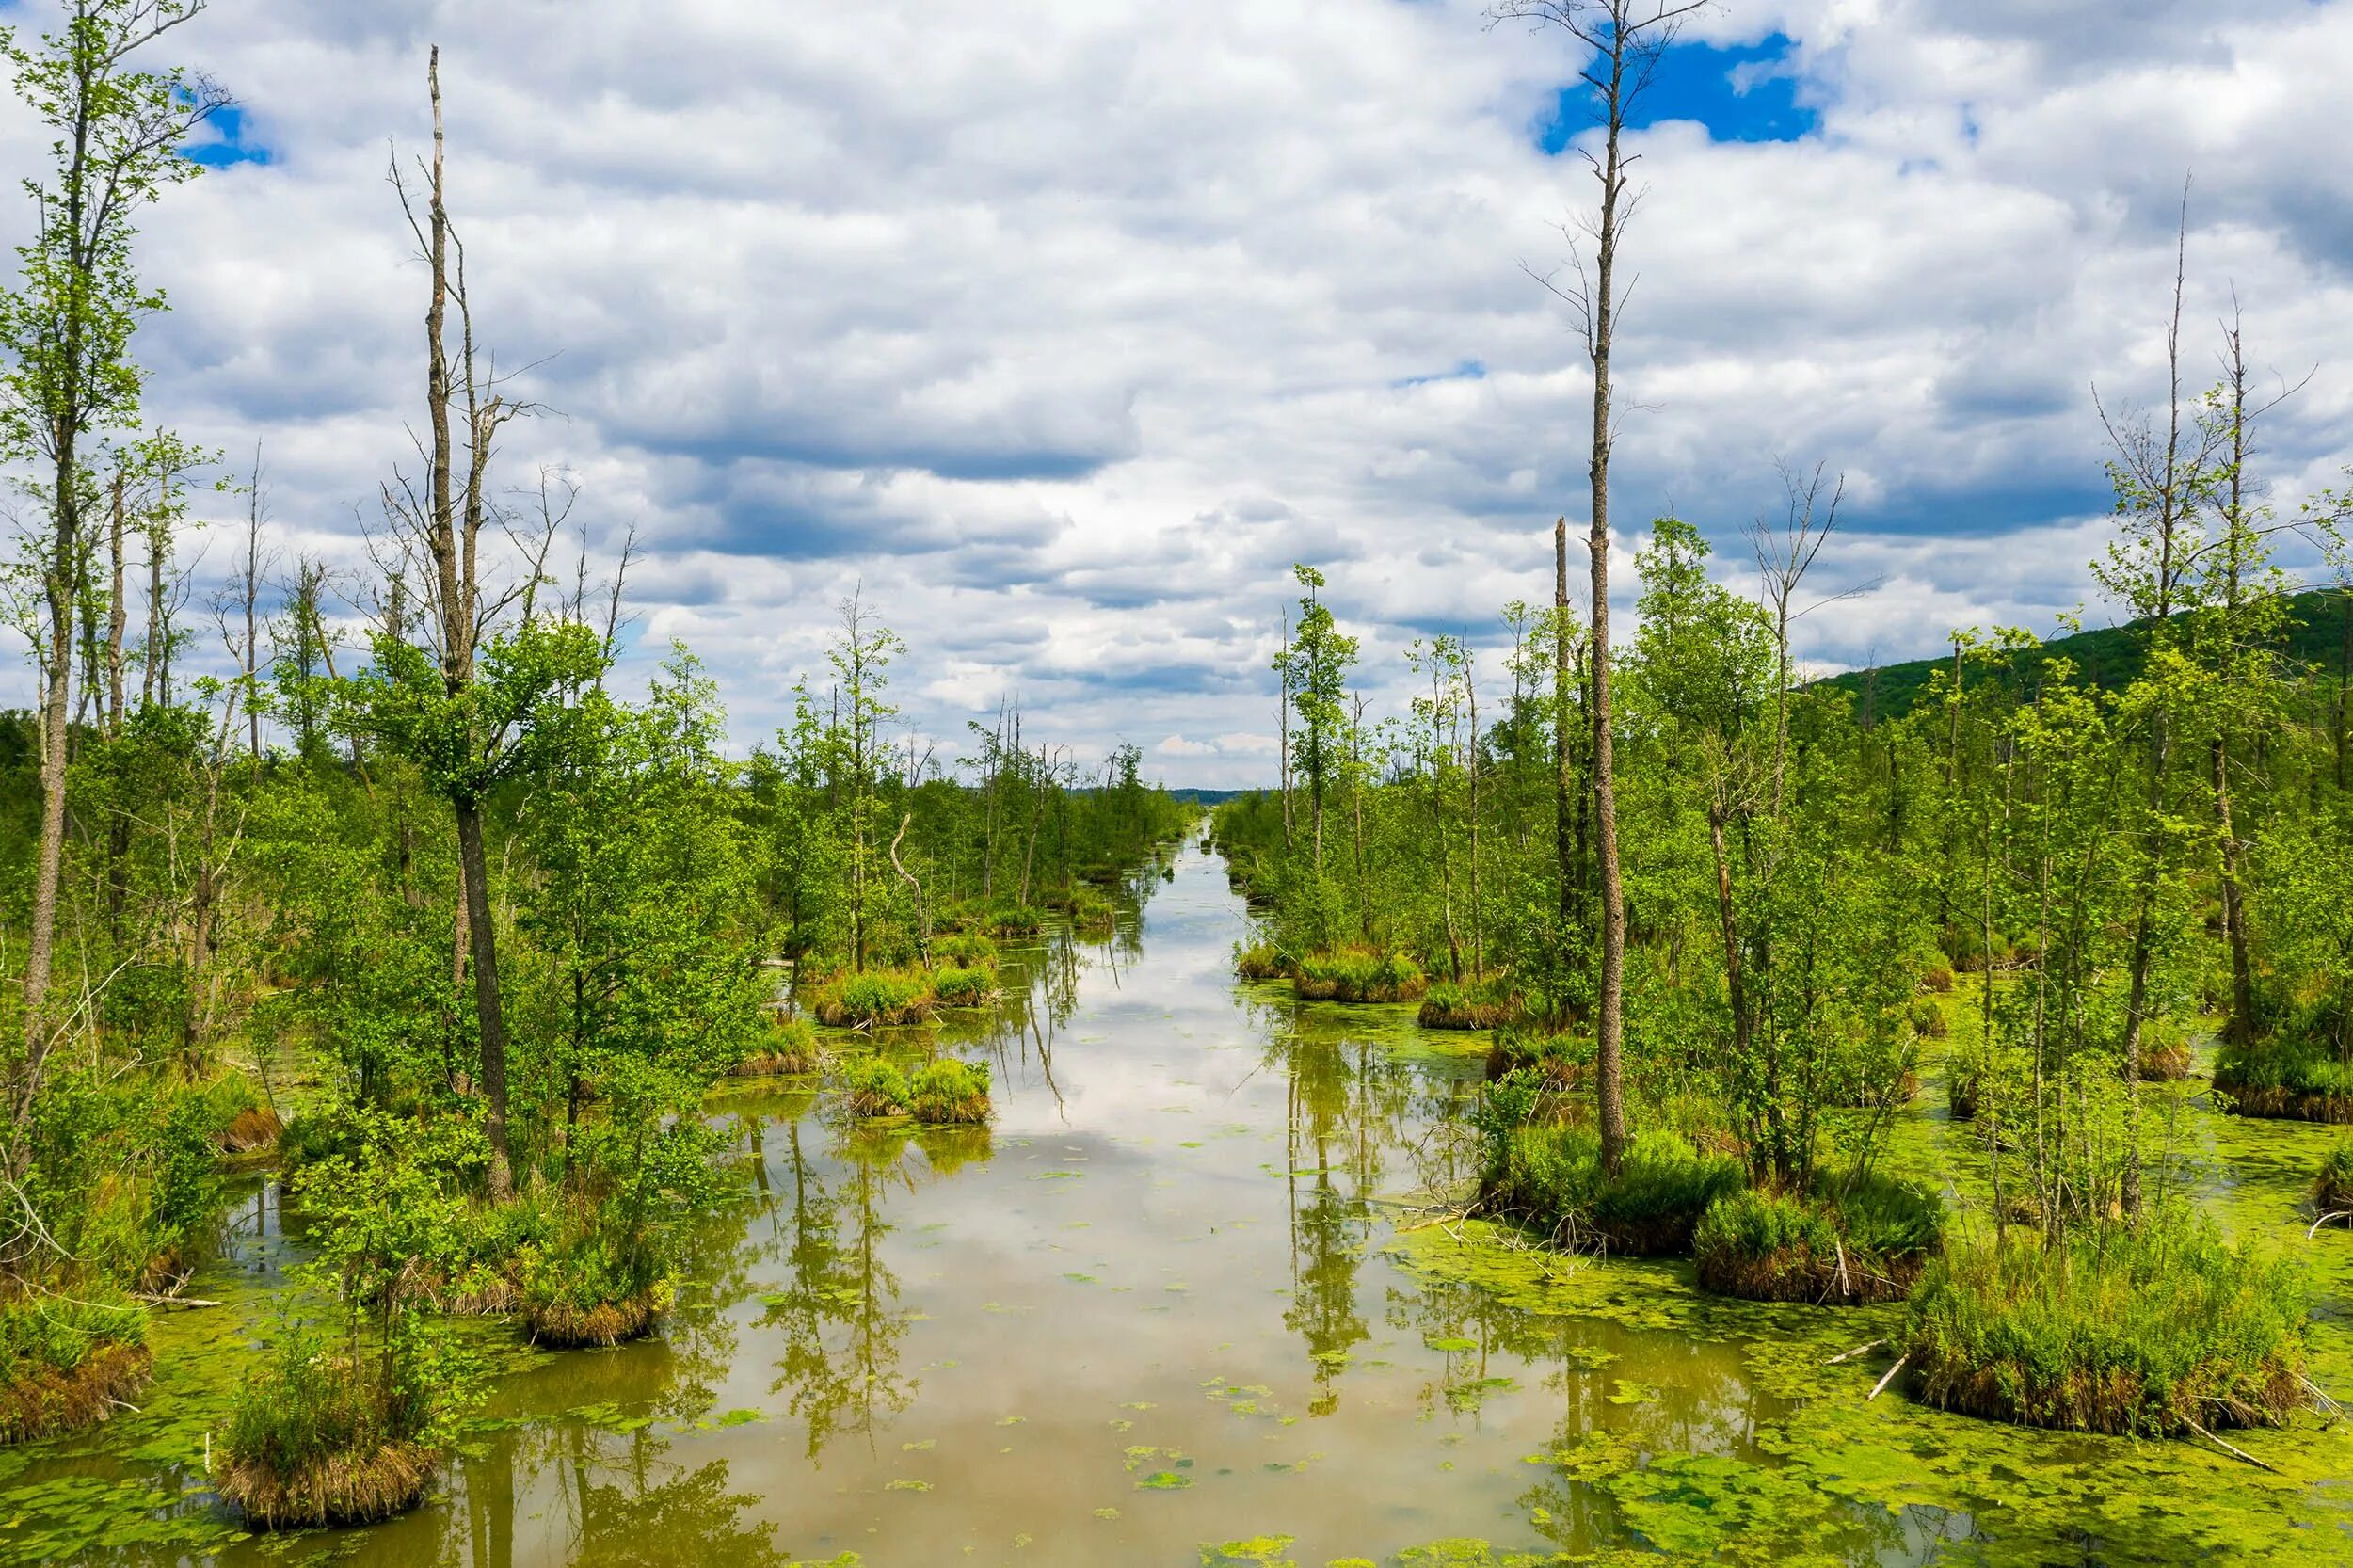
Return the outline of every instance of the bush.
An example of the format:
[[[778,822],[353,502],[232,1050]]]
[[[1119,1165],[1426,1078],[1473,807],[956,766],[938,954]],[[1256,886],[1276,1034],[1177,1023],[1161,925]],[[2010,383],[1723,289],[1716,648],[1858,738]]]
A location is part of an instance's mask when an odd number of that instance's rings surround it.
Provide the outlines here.
[[[2032,1426],[2130,1435],[2169,1435],[2202,1427],[2278,1424],[2303,1402],[2305,1299],[2301,1276],[2288,1264],[2224,1244],[2209,1224],[2184,1220],[2154,1220],[2139,1230],[2107,1229],[2046,1244],[2038,1235],[2015,1234],[2006,1245],[1977,1245],[1929,1264],[1912,1296],[1905,1348],[1925,1403]]]
[[[356,1375],[347,1358],[328,1355],[313,1334],[297,1330],[238,1388],[214,1483],[221,1497],[238,1507],[249,1522],[266,1530],[369,1523],[391,1517],[418,1502],[436,1466],[434,1452],[419,1438],[430,1420],[430,1391],[412,1387],[387,1411],[371,1396],[371,1381]]]
[[[1930,992],[1941,994],[1949,993],[1953,988],[1954,973],[1950,966],[1937,965],[1926,969],[1922,976],[1922,984]]]
[[[904,1074],[894,1064],[876,1057],[852,1064],[845,1074],[844,1084],[852,1115],[862,1118],[885,1117],[907,1113],[910,1103],[910,1087]]]
[[[1566,1090],[1578,1080],[1588,1064],[1593,1042],[1589,1039],[1507,1025],[1497,1028],[1486,1060],[1486,1073],[1490,1081],[1498,1081],[1516,1071],[1533,1072],[1551,1091]]]
[[[996,991],[995,972],[992,968],[943,968],[932,973],[931,982],[938,1003],[943,1006],[966,1007],[984,1004]]]
[[[2193,1063],[2193,1053],[2187,1038],[2179,1025],[2160,1018],[2144,1024],[2139,1050],[2139,1076],[2146,1081],[2178,1081],[2189,1076]]]
[[[1821,1188],[1809,1196],[1751,1189],[1728,1194],[1712,1203],[1693,1235],[1699,1284],[1716,1293],[1753,1300],[1857,1304],[1902,1299],[1943,1240],[1944,1217],[1941,1197],[1914,1184],[1868,1176],[1842,1192]]]
[[[1116,926],[1116,909],[1110,900],[1091,888],[1080,886],[1072,888],[1066,906],[1074,932],[1081,936],[1099,938],[1112,936]]]
[[[1633,1256],[1667,1256],[1689,1250],[1699,1221],[1713,1202],[1745,1185],[1743,1167],[1732,1158],[1699,1154],[1680,1135],[1656,1130],[1641,1132],[1631,1141],[1615,1179],[1604,1176],[1597,1134],[1586,1128],[1520,1125],[1497,1142],[1499,1156],[1482,1179],[1482,1204],[1491,1212],[1519,1218],[1565,1241]]]
[[[2314,1182],[2313,1200],[2318,1210],[2324,1213],[2353,1211],[2353,1139],[2337,1144],[2323,1161]]]
[[[1296,995],[1303,1000],[1326,1000],[1353,1003],[1408,1001],[1420,998],[1427,985],[1422,969],[1411,957],[1401,953],[1382,954],[1361,950],[1346,950],[1334,953],[1310,956],[1300,961],[1292,977]]]
[[[847,974],[827,983],[816,992],[811,1007],[819,1021],[830,1026],[886,1026],[919,1023],[934,1010],[936,1000],[930,977],[920,971],[876,970]]]
[[[931,1062],[916,1074],[906,1092],[908,1105],[917,1121],[937,1125],[964,1125],[984,1123],[990,1114],[989,1070],[985,1063],[969,1063],[951,1058]]]
[[[610,1226],[586,1214],[554,1249],[528,1256],[521,1269],[522,1314],[535,1342],[557,1348],[605,1347],[647,1334],[672,1301],[673,1284],[655,1268],[650,1249],[626,1249]]]
[[[1042,934],[1048,921],[1046,912],[1036,907],[1012,900],[1000,899],[989,904],[980,917],[981,927],[991,936],[1031,936]]]
[[[1932,1000],[1923,998],[1914,1002],[1910,1013],[1910,1018],[1915,1033],[1923,1039],[1940,1039],[1949,1034],[1949,1024],[1944,1010]]]
[[[0,1307],[0,1444],[16,1444],[56,1435],[104,1421],[146,1383],[153,1360],[145,1341],[145,1316],[134,1306],[77,1303],[61,1298],[26,1298]]]

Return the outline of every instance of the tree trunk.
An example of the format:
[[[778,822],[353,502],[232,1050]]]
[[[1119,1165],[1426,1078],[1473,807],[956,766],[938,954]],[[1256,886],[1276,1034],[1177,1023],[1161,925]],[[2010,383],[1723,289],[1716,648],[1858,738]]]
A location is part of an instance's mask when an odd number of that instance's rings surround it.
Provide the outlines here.
[[[489,1192],[494,1201],[504,1201],[513,1195],[513,1174],[507,1127],[506,1044],[489,902],[482,820],[478,803],[465,798],[454,804],[464,885],[464,905],[470,931],[483,1085],[487,1102],[485,1129],[491,1150]]]
[[[1591,302],[1593,381],[1590,475],[1591,664],[1593,708],[1592,765],[1595,836],[1602,906],[1601,956],[1597,1017],[1596,1099],[1603,1166],[1614,1177],[1620,1167],[1627,1139],[1623,1083],[1623,1000],[1625,928],[1613,772],[1613,731],[1610,679],[1609,579],[1609,468],[1610,453],[1610,359],[1614,303],[1614,270],[1624,175],[1621,150],[1626,60],[1624,34],[1612,32],[1609,127],[1603,168],[1603,192],[1596,251],[1596,286]]]

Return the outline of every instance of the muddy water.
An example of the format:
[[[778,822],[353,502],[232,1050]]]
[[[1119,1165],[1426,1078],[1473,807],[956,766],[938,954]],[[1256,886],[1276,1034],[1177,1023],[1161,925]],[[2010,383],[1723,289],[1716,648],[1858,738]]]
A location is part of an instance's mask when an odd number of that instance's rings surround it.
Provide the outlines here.
[[[424,1510],[375,1529],[248,1541],[204,1490],[203,1444],[304,1243],[266,1182],[242,1195],[224,1256],[193,1288],[225,1304],[157,1320],[158,1381],[142,1410],[85,1439],[8,1457],[0,1472],[0,1553],[18,1560],[490,1565],[834,1561],[1065,1565],[1375,1560],[1479,1564],[1521,1552],[1633,1550],[1750,1562],[2346,1560],[2353,1446],[2330,1432],[2260,1434],[2283,1478],[2185,1450],[2017,1434],[1865,1396],[1885,1358],[1824,1368],[1830,1352],[1890,1330],[1893,1315],[1741,1306],[1700,1298],[1678,1265],[1566,1266],[1422,1222],[1413,1195],[1464,1156],[1452,1115],[1481,1072],[1477,1039],[1417,1032],[1407,1010],[1301,1005],[1228,979],[1244,916],[1215,861],[1190,850],[1140,888],[1110,943],[1052,940],[1013,955],[1003,1010],[947,1026],[936,1043],[994,1062],[994,1126],[952,1134],[851,1128],[818,1086],[756,1085],[716,1098],[742,1197],[701,1231],[690,1284],[659,1339],[605,1352],[536,1352],[483,1325],[498,1372],[482,1428]],[[2286,1210],[2315,1139],[2233,1124],[2202,1137],[2246,1146],[2248,1175],[2216,1178],[2249,1213]],[[2316,1366],[2343,1365],[2342,1274],[2329,1274]],[[1909,1130],[1918,1158],[1933,1159],[1949,1135],[1929,1115]]]

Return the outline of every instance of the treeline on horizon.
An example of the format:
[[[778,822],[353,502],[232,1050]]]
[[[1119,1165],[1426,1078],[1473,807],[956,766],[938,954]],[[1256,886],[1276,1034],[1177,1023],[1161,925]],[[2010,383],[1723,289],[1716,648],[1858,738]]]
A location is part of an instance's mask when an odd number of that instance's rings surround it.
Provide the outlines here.
[[[70,0],[56,33],[5,35],[16,87],[57,137],[18,280],[0,299],[0,452],[37,519],[8,578],[9,611],[35,648],[40,706],[0,726],[0,1444],[74,1429],[132,1402],[150,1373],[146,1310],[177,1298],[219,1237],[224,1171],[276,1159],[313,1251],[215,1444],[212,1487],[261,1528],[377,1519],[413,1503],[481,1396],[480,1368],[452,1317],[505,1316],[543,1346],[605,1344],[648,1331],[670,1301],[684,1225],[724,1193],[703,1096],[723,1076],[824,1069],[811,1019],[866,1032],[994,1000],[997,943],[1061,927],[1109,936],[1117,888],[1198,811],[1143,779],[1135,746],[1083,764],[1009,701],[971,730],[953,766],[899,725],[889,682],[906,647],[858,596],[839,605],[825,670],[795,687],[792,720],[742,761],[728,758],[718,685],[682,646],[634,698],[611,686],[632,551],[600,568],[569,523],[569,485],[543,472],[519,504],[494,453],[520,408],[489,363],[451,229],[437,54],[431,149],[394,175],[423,264],[419,468],[386,477],[368,572],[271,556],[252,493],[227,586],[200,600],[187,564],[193,488],[220,458],[144,423],[135,331],[165,303],[135,268],[135,216],[199,170],[181,150],[227,95],[196,73],[139,64],[202,8],[177,0]],[[968,1122],[987,1114],[985,1065],[940,1059],[906,1081],[866,1051],[845,1096],[853,1112]]]

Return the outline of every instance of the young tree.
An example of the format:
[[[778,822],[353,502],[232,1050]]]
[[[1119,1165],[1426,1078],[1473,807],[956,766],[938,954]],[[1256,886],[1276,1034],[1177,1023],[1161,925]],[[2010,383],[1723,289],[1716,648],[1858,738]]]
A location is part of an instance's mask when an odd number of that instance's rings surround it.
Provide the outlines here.
[[[0,456],[43,465],[50,528],[38,549],[47,615],[40,709],[42,814],[24,988],[25,1061],[12,1106],[20,1123],[26,1113],[58,1023],[49,1000],[65,835],[72,625],[84,552],[83,513],[91,492],[87,442],[136,424],[143,377],[129,350],[140,317],[165,308],[162,294],[139,282],[132,258],[137,211],[200,169],[179,151],[194,128],[229,101],[210,79],[181,67],[149,72],[132,63],[138,52],[200,11],[203,0],[68,0],[62,29],[30,43],[12,31],[0,34],[17,90],[54,132],[49,178],[26,182],[35,208],[34,236],[18,249],[24,275],[18,290],[0,297],[0,351],[11,361],[0,380]]]
[[[1581,72],[1602,136],[1601,149],[1578,148],[1600,187],[1597,210],[1587,224],[1595,257],[1591,274],[1577,257],[1578,282],[1560,293],[1578,321],[1592,369],[1590,484],[1592,768],[1602,917],[1595,1083],[1603,1162],[1614,1176],[1627,1143],[1622,1064],[1625,922],[1613,767],[1609,608],[1609,469],[1613,440],[1611,364],[1614,330],[1623,297],[1616,280],[1619,247],[1641,193],[1629,189],[1630,155],[1623,141],[1632,109],[1651,81],[1659,56],[1705,0],[1500,0],[1489,15],[1563,29],[1593,56]]]

